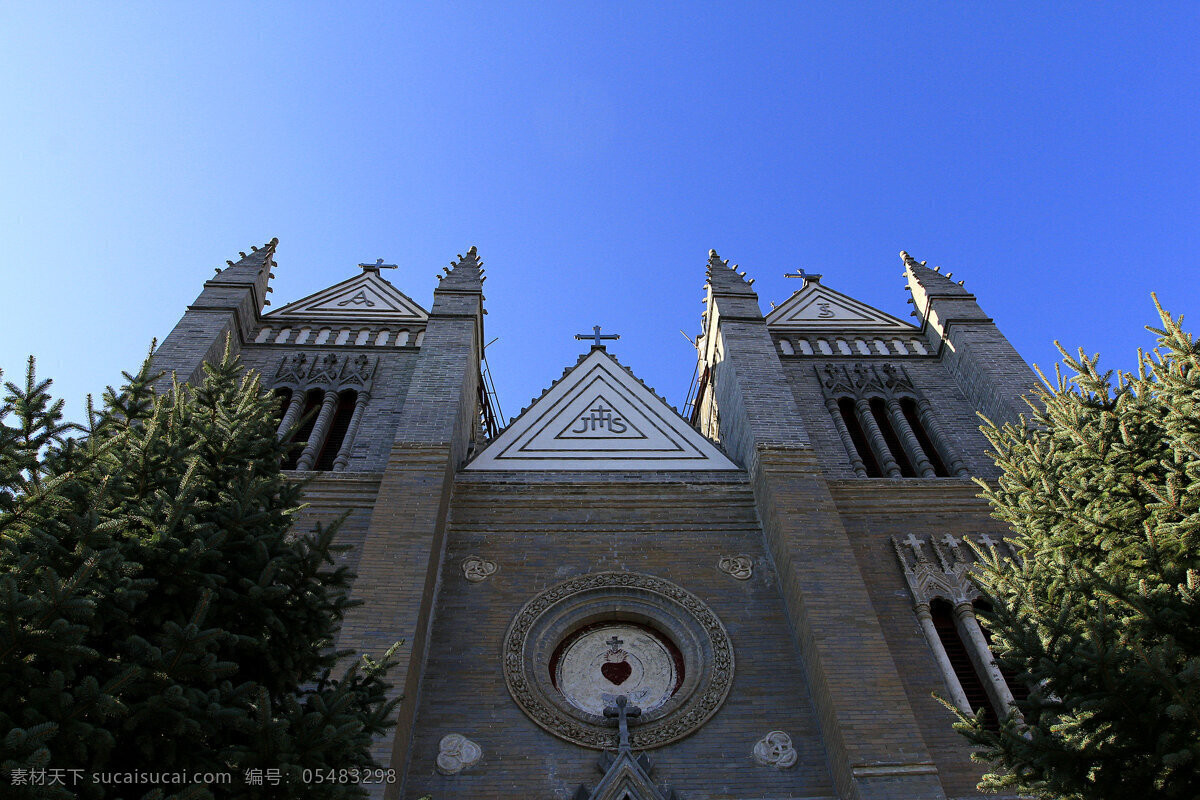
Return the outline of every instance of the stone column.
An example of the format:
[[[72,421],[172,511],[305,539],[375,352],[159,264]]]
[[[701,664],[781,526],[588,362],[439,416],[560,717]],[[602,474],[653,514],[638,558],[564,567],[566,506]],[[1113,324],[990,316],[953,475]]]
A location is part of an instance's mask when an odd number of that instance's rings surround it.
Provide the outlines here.
[[[935,626],[932,619],[929,602],[921,602],[914,605],[914,609],[920,625],[946,681],[951,700],[958,709],[968,714],[974,711],[971,707]]]
[[[861,424],[868,436],[869,441],[882,469],[889,478],[901,478],[901,470],[892,455],[885,439],[873,415],[867,398],[858,398],[854,404]]]
[[[990,648],[974,613],[973,605],[969,602],[962,602],[955,606],[954,613],[957,630],[967,648],[977,672],[984,680],[985,687],[999,713],[1003,714],[1013,705],[1014,699],[1001,672],[995,663]]]
[[[904,415],[903,410],[898,399],[890,397],[887,402],[889,417],[903,444],[916,471],[924,478],[931,478],[936,477],[936,473],[932,465],[926,456],[915,434]]]
[[[831,416],[840,437],[849,457],[852,467],[857,477],[862,478],[868,477],[865,466],[862,460],[846,426],[836,398],[826,398],[825,405]]]
[[[295,424],[301,415],[305,404],[306,392],[296,389],[293,393],[288,406],[277,430],[277,438],[282,439],[286,434]]]
[[[351,453],[352,445],[363,416],[365,406],[370,395],[364,391],[360,391],[357,395],[354,411],[345,436],[333,464],[333,471],[343,471],[346,467]]]
[[[311,470],[319,453],[320,448],[326,437],[330,423],[337,405],[338,395],[336,391],[326,389],[321,407],[307,443],[296,465],[296,471],[302,471]]]
[[[921,397],[917,402],[918,417],[929,436],[941,453],[944,461],[950,471],[958,477],[964,478],[969,477],[969,472],[961,459],[953,448],[947,446],[948,441],[938,422],[928,401]]]

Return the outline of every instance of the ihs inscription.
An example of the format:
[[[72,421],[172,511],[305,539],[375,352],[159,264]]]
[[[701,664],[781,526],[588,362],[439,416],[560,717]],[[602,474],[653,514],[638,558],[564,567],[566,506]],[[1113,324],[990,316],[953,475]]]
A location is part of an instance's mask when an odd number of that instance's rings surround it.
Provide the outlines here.
[[[602,400],[598,400],[579,416],[570,430],[570,434],[602,434],[607,433],[618,435],[626,433],[629,428],[621,416],[608,404]]]

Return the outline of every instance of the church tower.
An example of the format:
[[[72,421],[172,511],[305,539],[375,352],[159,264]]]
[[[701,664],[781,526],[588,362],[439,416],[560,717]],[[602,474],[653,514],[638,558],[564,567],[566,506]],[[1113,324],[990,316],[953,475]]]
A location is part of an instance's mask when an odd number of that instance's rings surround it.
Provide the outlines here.
[[[969,540],[1005,551],[1003,526],[992,519],[971,478],[995,478],[976,415],[1013,420],[1034,376],[962,284],[901,252],[915,324],[872,308],[801,272],[799,289],[764,317],[750,279],[710,251],[697,389],[684,417],[621,363],[599,329],[583,338],[586,351],[502,430],[495,423],[481,375],[484,307],[482,262],[474,248],[445,268],[428,311],[385,278],[382,260],[321,291],[265,314],[275,240],[219,270],[156,354],[156,365],[193,380],[203,360],[218,357],[226,340],[280,397],[281,429],[307,444],[286,467],[311,482],[299,529],[350,512],[342,531],[359,605],[346,620],[337,646],[377,654],[404,638],[393,680],[399,695],[398,725],[374,750],[397,782],[367,785],[373,797],[615,800],[960,798],[974,796],[979,771],[934,693],[963,708],[1004,709],[1021,690],[995,668],[976,617]]]

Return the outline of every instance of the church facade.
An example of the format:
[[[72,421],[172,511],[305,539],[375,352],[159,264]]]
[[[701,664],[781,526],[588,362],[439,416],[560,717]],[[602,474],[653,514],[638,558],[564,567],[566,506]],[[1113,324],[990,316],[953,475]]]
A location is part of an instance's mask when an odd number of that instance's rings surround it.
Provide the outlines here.
[[[376,655],[400,639],[398,726],[374,750],[396,781],[366,786],[374,797],[640,800],[972,798],[981,771],[934,693],[961,707],[1002,711],[1020,689],[992,664],[968,575],[973,556],[968,541],[1007,552],[1004,526],[992,519],[971,478],[995,478],[977,415],[1014,420],[1035,376],[961,283],[901,253],[915,323],[876,310],[802,273],[799,289],[764,316],[747,276],[710,252],[703,329],[697,343],[699,384],[682,416],[609,353],[599,332],[586,353],[505,428],[492,416],[481,372],[484,325],[483,269],[474,247],[447,267],[427,310],[383,277],[382,261],[327,289],[268,312],[275,240],[219,270],[155,354],[156,364],[189,381],[230,342],[281,398],[281,428],[307,444],[284,466],[310,482],[301,528],[348,513],[342,535],[359,605],[345,621],[338,646]]]

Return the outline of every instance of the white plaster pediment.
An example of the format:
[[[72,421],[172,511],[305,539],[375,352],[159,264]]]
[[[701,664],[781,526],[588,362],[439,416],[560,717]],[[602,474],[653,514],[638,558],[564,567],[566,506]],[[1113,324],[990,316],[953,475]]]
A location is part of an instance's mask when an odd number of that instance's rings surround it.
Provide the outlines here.
[[[692,428],[678,413],[642,384],[604,350],[595,349],[503,431],[465,468],[475,470],[604,470],[608,469],[683,470],[739,469],[715,445]]]
[[[914,331],[915,327],[901,320],[814,281],[810,281],[786,301],[771,311],[765,318],[769,328],[795,330],[816,330],[848,328],[869,330]]]
[[[377,271],[367,270],[362,274],[284,306],[264,316],[267,317],[302,317],[306,319],[340,321],[396,321],[425,322],[428,316],[424,309],[380,276]]]

